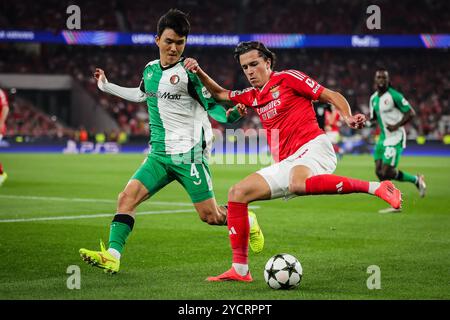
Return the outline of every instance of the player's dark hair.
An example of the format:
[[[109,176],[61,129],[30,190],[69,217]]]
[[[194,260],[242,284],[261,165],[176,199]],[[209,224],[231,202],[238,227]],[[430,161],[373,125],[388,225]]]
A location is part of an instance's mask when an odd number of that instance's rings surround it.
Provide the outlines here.
[[[380,67],[376,69],[376,72],[388,72],[389,74],[389,72],[386,68],[382,67]]]
[[[244,54],[252,50],[257,50],[261,58],[262,56],[266,62],[269,58],[271,61],[271,69],[273,70],[276,61],[276,57],[275,53],[271,52],[262,42],[256,41],[245,41],[247,42],[242,42],[238,44],[234,51],[234,57],[239,64],[240,62],[240,55]]]
[[[188,36],[190,31],[190,25],[187,14],[177,9],[170,9],[167,13],[160,17],[157,26],[157,34],[160,38],[165,29],[173,29],[177,35],[182,36]]]

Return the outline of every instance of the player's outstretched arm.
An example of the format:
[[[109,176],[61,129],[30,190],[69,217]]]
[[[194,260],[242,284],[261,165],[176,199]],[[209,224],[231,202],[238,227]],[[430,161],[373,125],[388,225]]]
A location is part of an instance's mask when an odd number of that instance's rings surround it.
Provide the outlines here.
[[[366,121],[365,115],[361,114],[352,115],[351,109],[349,104],[345,97],[341,93],[337,92],[324,88],[319,98],[320,101],[329,103],[335,106],[345,121],[348,126],[355,129],[359,129],[363,128]]]
[[[200,67],[198,63],[195,59],[191,58],[186,58],[184,63],[186,70],[196,73],[206,88],[216,100],[225,101],[231,101],[229,98],[229,93],[231,91],[222,87],[218,84],[205,72]]]
[[[139,87],[135,88],[130,88],[122,87],[112,83],[109,83],[107,79],[103,70],[98,68],[97,67],[94,76],[97,81],[97,85],[100,90],[107,93],[117,96],[129,101],[136,102],[142,102],[146,100],[146,96],[144,92]]]

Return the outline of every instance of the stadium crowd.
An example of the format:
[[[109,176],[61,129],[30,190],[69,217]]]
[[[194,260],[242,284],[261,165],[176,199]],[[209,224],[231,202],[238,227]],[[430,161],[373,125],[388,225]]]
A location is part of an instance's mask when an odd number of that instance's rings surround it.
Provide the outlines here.
[[[379,0],[365,0],[361,1],[343,0],[333,2],[322,0],[286,0],[282,2],[275,0],[217,0],[213,1],[195,0],[169,0],[153,2],[116,0],[103,2],[99,11],[98,1],[88,0],[71,1],[67,0],[43,0],[39,1],[0,1],[0,29],[17,29],[58,31],[65,28],[68,15],[65,11],[69,5],[77,4],[81,10],[81,29],[86,30],[101,30],[131,32],[156,32],[156,22],[162,12],[171,7],[175,7],[189,13],[193,33],[292,33],[294,29],[298,33],[334,34],[351,33],[383,33],[387,34],[430,33],[448,33],[450,29],[450,21],[447,16],[450,9],[449,1],[433,0],[401,0],[397,1]],[[381,30],[370,30],[366,29],[367,9],[369,5],[377,5],[381,8],[382,20]]]
[[[360,1],[342,0],[331,6],[329,2],[322,0],[287,1],[263,0],[224,0],[212,1],[190,0],[185,1],[177,0],[153,1],[150,6],[147,2],[116,0],[103,3],[100,12],[96,1],[84,0],[72,1],[43,0],[38,2],[0,1],[0,29],[24,29],[58,31],[65,28],[68,15],[65,11],[70,4],[77,4],[81,9],[81,30],[102,30],[132,32],[155,32],[157,18],[170,7],[176,7],[190,13],[191,33],[301,33],[324,34],[375,33],[395,34],[416,33],[450,33],[450,20],[445,17],[450,8],[450,2],[433,0],[407,1],[368,0]],[[310,49],[306,50],[274,50],[279,58],[275,70],[295,68],[307,73],[325,86],[341,92],[346,96],[354,110],[369,114],[368,101],[373,89],[373,76],[377,67],[386,67],[390,72],[393,86],[403,92],[419,115],[407,127],[410,139],[422,134],[431,139],[440,139],[450,132],[450,88],[448,51],[442,50],[376,49],[340,50],[326,49]],[[81,83],[88,93],[106,110],[110,113],[122,131],[131,136],[148,136],[148,115],[145,104],[130,103],[109,95],[100,93],[92,76],[96,66],[104,69],[109,80],[122,86],[135,87],[139,85],[142,70],[149,61],[158,57],[157,47],[97,47],[81,46],[1,44],[0,73],[11,73],[68,74]],[[197,58],[204,68],[225,88],[241,89],[249,86],[239,67],[232,57],[232,48],[197,48],[188,46],[184,55]],[[382,30],[370,30],[366,29],[367,7],[374,3],[381,8],[382,20]],[[246,130],[260,128],[260,123],[256,114],[250,110],[250,114],[236,125]],[[224,131],[224,126],[213,121],[214,127]],[[34,119],[32,111],[23,115]],[[37,127],[44,122],[32,121]],[[19,132],[24,129],[9,126]],[[38,135],[39,129],[29,129]],[[118,132],[111,132],[112,137],[117,136]],[[41,131],[47,128],[43,123]]]
[[[278,58],[276,70],[295,68],[307,73],[325,86],[341,92],[346,96],[354,110],[369,115],[368,103],[370,95],[374,92],[373,83],[374,73],[377,67],[385,67],[390,71],[392,85],[403,93],[418,113],[413,122],[406,126],[411,139],[420,134],[431,139],[440,139],[449,132],[448,115],[450,115],[450,86],[448,53],[444,51],[410,50],[324,50],[275,50]],[[46,45],[41,48],[40,54],[26,54],[6,45],[0,63],[0,73],[31,73],[70,74],[81,83],[84,87],[113,117],[123,131],[132,136],[146,136],[148,132],[148,115],[145,104],[135,104],[100,92],[92,75],[96,66],[104,69],[109,81],[128,87],[135,87],[139,85],[143,68],[151,60],[159,56],[155,48],[133,48],[132,53],[128,47],[113,48],[50,46]],[[248,84],[237,64],[232,57],[232,48],[205,49],[188,47],[185,55],[194,57],[225,87],[235,89],[246,88]],[[237,124],[244,129],[259,128],[259,121],[255,113],[250,112],[249,116]],[[224,126],[214,122],[215,127],[223,130]]]
[[[7,136],[15,136],[20,143],[23,139],[34,138],[38,138],[42,140],[51,140],[72,137],[75,131],[66,127],[53,116],[46,114],[31,103],[31,102],[21,98],[14,98],[9,101],[11,111],[10,112],[6,120]]]

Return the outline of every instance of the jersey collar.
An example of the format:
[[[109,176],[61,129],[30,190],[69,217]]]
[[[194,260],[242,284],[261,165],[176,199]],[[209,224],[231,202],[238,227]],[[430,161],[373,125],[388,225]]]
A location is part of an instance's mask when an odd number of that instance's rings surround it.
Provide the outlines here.
[[[381,95],[380,93],[377,89],[377,94],[380,98],[381,97],[389,91],[390,87],[389,85],[386,90],[387,91],[384,91]]]
[[[273,70],[270,75],[268,80],[261,89],[256,88],[261,94],[262,90],[263,92],[269,82],[271,82],[272,78],[275,73]]]
[[[179,63],[183,61],[184,61],[185,57],[183,56],[181,56],[179,60],[175,63],[164,67],[163,65],[162,67],[161,60],[159,60],[159,65],[162,71],[168,70],[169,69],[175,66]]]

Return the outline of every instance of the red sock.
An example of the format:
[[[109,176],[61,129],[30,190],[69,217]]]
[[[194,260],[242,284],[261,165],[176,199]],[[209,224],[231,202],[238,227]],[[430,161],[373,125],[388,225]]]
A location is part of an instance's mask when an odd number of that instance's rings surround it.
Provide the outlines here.
[[[248,264],[248,249],[249,235],[250,229],[248,217],[248,206],[246,203],[228,202],[228,214],[227,223],[229,232],[229,236],[233,255],[232,262],[235,263]]]
[[[3,167],[1,163],[0,164],[0,174],[3,174]]]
[[[329,194],[337,194],[360,193],[368,193],[369,189],[369,182],[356,179],[329,174],[325,174],[314,176],[309,178],[305,181],[306,189],[305,193],[308,195]]]

